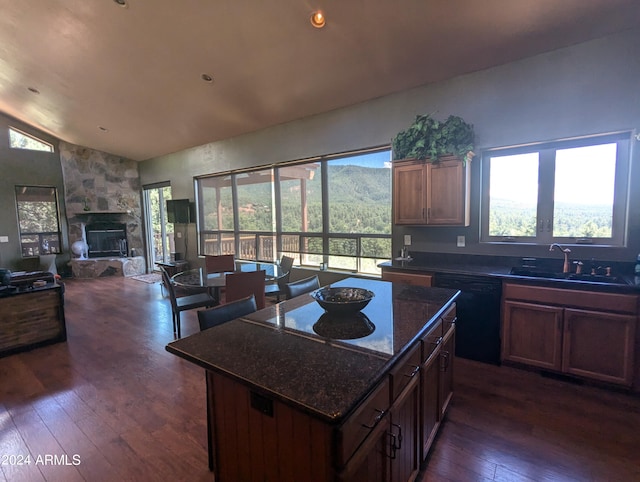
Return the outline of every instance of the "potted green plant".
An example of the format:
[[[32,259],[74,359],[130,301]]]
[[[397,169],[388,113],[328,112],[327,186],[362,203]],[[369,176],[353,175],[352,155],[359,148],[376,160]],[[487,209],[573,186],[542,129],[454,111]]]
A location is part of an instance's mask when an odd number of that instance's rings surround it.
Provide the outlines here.
[[[438,121],[428,114],[416,116],[415,121],[406,129],[397,134],[392,140],[393,156],[394,160],[412,158],[423,160],[427,159],[431,162],[438,162],[441,156],[448,155],[454,155],[458,157],[465,163],[473,158],[473,154],[475,136],[472,125],[467,123],[461,117],[450,115],[445,122]]]

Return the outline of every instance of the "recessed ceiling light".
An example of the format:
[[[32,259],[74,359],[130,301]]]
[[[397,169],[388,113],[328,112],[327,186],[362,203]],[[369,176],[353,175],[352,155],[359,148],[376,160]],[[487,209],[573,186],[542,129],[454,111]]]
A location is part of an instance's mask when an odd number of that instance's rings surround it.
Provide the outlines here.
[[[209,83],[213,83],[214,80],[212,76],[208,74],[204,73],[201,75],[201,79],[206,82]]]
[[[127,0],[113,0],[116,4],[122,7],[127,7]]]
[[[318,10],[318,11],[313,12],[310,18],[310,21],[313,27],[318,28],[322,28],[325,26],[326,20],[324,15],[323,12]]]
[[[105,127],[101,126],[98,126],[98,129],[103,132],[109,132],[109,129]]]
[[[40,94],[40,91],[37,89],[33,87],[28,87],[28,90],[33,93],[36,94]]]

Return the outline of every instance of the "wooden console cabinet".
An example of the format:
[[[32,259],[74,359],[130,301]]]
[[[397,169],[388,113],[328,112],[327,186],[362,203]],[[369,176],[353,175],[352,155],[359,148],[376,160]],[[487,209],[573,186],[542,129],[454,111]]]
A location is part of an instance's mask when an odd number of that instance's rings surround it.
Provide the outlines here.
[[[635,336],[638,313],[638,295],[584,291],[505,283],[503,292],[502,359],[576,376],[629,387],[633,382]]]
[[[453,156],[445,156],[437,163],[415,160],[402,160],[393,162],[393,202],[394,224],[401,225],[461,226],[468,226],[470,221],[470,161],[463,165],[462,161]]]
[[[15,292],[7,296],[0,297],[0,356],[2,356],[29,349],[37,346],[66,340],[66,328],[64,314],[63,289],[62,285],[53,284],[48,287]]]

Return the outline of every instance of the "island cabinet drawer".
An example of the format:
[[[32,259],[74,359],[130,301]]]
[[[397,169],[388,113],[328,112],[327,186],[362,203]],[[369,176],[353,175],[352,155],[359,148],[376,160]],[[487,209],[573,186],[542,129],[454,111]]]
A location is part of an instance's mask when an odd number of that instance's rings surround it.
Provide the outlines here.
[[[443,323],[442,318],[439,318],[435,324],[431,328],[421,339],[422,347],[422,355],[421,362],[424,363],[431,355],[437,348],[442,341],[443,331]]]
[[[398,398],[406,386],[417,376],[420,369],[421,361],[421,343],[416,343],[409,351],[406,355],[401,358],[393,367],[390,372],[391,391],[390,396],[390,404]]]
[[[390,386],[386,377],[346,421],[339,430],[337,436],[338,441],[337,460],[337,466],[344,466],[354,453],[376,426],[382,422],[388,410],[389,406]]]

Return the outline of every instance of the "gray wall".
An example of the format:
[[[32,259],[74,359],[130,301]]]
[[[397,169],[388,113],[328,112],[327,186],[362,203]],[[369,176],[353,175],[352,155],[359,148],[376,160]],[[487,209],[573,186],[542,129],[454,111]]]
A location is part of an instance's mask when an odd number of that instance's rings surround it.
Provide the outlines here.
[[[0,236],[8,236],[9,243],[0,243],[0,267],[8,268],[14,270],[32,270],[40,268],[38,258],[23,258],[21,254],[14,185],[52,186],[57,188],[58,193],[62,236],[63,252],[68,251],[67,230],[65,216],[63,179],[59,154],[57,148],[58,140],[31,128],[7,116],[0,114],[0,207]],[[8,130],[10,126],[35,136],[54,145],[54,153],[9,148],[9,141]],[[58,256],[58,266],[69,256],[65,254]]]
[[[640,128],[640,96],[637,91],[640,77],[640,28],[456,78],[449,81],[420,87],[342,109],[145,161],[139,166],[142,185],[170,180],[174,198],[194,198],[193,176],[308,157],[389,143],[392,137],[411,123],[416,114],[433,113],[439,119],[455,113],[474,125],[477,136],[477,152],[487,148],[628,129]],[[548,257],[546,247],[498,246],[478,243],[479,163],[472,163],[472,225],[466,228],[394,228],[394,250],[398,249],[403,233],[413,234],[413,251]],[[630,235],[628,248],[575,248],[579,257],[626,261],[633,261],[640,250],[640,188],[635,181],[631,190]],[[640,182],[640,159],[634,142],[632,178]],[[455,248],[456,235],[466,235],[467,248]],[[191,224],[189,236],[191,253],[195,253],[195,227]]]

